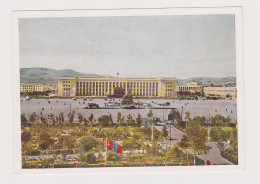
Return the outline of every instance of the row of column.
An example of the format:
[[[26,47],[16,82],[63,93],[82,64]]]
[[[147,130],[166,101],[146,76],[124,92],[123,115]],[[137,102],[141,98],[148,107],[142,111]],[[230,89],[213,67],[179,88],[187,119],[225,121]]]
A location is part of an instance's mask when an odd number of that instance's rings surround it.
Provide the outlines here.
[[[158,82],[78,82],[76,88],[76,95],[79,96],[85,95],[88,96],[94,95],[95,96],[105,96],[109,94],[113,94],[114,92],[114,88],[116,87],[120,87],[124,88],[126,92],[127,92],[129,88],[133,96],[158,96]],[[95,83],[95,86],[92,84]]]

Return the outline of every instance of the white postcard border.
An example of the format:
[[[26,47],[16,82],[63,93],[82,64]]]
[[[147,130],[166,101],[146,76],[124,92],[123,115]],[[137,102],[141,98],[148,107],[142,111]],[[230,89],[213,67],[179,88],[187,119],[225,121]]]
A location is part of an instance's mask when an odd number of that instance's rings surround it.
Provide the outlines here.
[[[97,10],[69,10],[47,11],[19,11],[13,12],[12,20],[13,30],[12,34],[13,38],[13,91],[14,135],[14,173],[18,175],[45,174],[102,174],[107,173],[111,174],[128,173],[160,173],[183,172],[227,172],[234,171],[239,172],[244,171],[244,164],[245,160],[244,149],[244,101],[243,78],[243,62],[242,17],[242,7],[221,7],[217,8],[173,8],[151,9],[119,9]],[[239,165],[221,165],[199,166],[195,166],[149,167],[115,167],[93,168],[60,168],[56,169],[52,168],[48,169],[21,169],[21,139],[20,110],[20,93],[19,88],[20,84],[19,61],[19,28],[18,19],[21,18],[68,17],[93,17],[116,16],[140,16],[163,15],[208,15],[210,14],[235,14],[236,46],[236,66],[237,88],[237,113],[238,127]]]

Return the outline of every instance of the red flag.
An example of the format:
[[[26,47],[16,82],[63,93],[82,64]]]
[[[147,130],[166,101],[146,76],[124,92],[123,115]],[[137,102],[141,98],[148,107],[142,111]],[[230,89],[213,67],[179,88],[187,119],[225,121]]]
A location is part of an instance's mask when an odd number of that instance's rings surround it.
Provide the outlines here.
[[[113,150],[113,142],[107,139],[107,149],[109,150]]]
[[[118,145],[117,149],[117,153],[122,154],[123,154],[123,146]]]

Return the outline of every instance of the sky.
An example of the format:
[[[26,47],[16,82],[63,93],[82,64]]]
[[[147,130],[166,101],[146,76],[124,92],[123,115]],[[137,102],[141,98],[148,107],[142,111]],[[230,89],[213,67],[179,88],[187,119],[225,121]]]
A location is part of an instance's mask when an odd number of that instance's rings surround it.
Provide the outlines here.
[[[19,19],[20,68],[24,68],[41,67],[55,69],[71,69],[77,72],[116,76],[117,72],[122,77],[175,77],[179,78],[200,77],[221,77],[236,76],[235,30],[235,19],[234,15],[185,15],[180,16],[172,15],[170,16],[165,16],[112,17],[46,18],[25,18]]]

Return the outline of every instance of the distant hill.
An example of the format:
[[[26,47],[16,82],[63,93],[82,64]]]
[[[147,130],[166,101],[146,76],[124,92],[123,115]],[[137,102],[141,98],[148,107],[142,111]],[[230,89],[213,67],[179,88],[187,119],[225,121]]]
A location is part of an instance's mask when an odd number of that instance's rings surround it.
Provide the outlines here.
[[[104,77],[111,77],[113,76],[105,75],[103,76],[95,74],[87,74],[76,72],[77,71],[67,69],[63,70],[57,70],[46,68],[21,68],[20,71],[20,79],[21,83],[42,83],[53,84],[57,84],[57,79],[59,76],[78,77],[97,77],[95,78]],[[226,77],[222,78],[208,77],[193,77],[195,78],[179,79],[178,80],[178,85],[185,85],[189,82],[201,82],[205,85],[210,83],[215,84],[223,83],[228,82],[236,82],[236,77]]]
[[[222,78],[210,77],[195,77],[191,78],[183,79],[178,79],[178,85],[185,85],[189,82],[202,82],[203,85],[214,84],[219,84],[229,82],[236,82],[236,77],[226,77]]]
[[[23,83],[40,83],[57,84],[57,78],[60,76],[77,77],[98,77],[105,77],[100,75],[94,74],[85,74],[77,72],[73,70],[66,70],[68,69],[62,70],[57,70],[46,68],[21,68],[20,71],[20,82]]]

